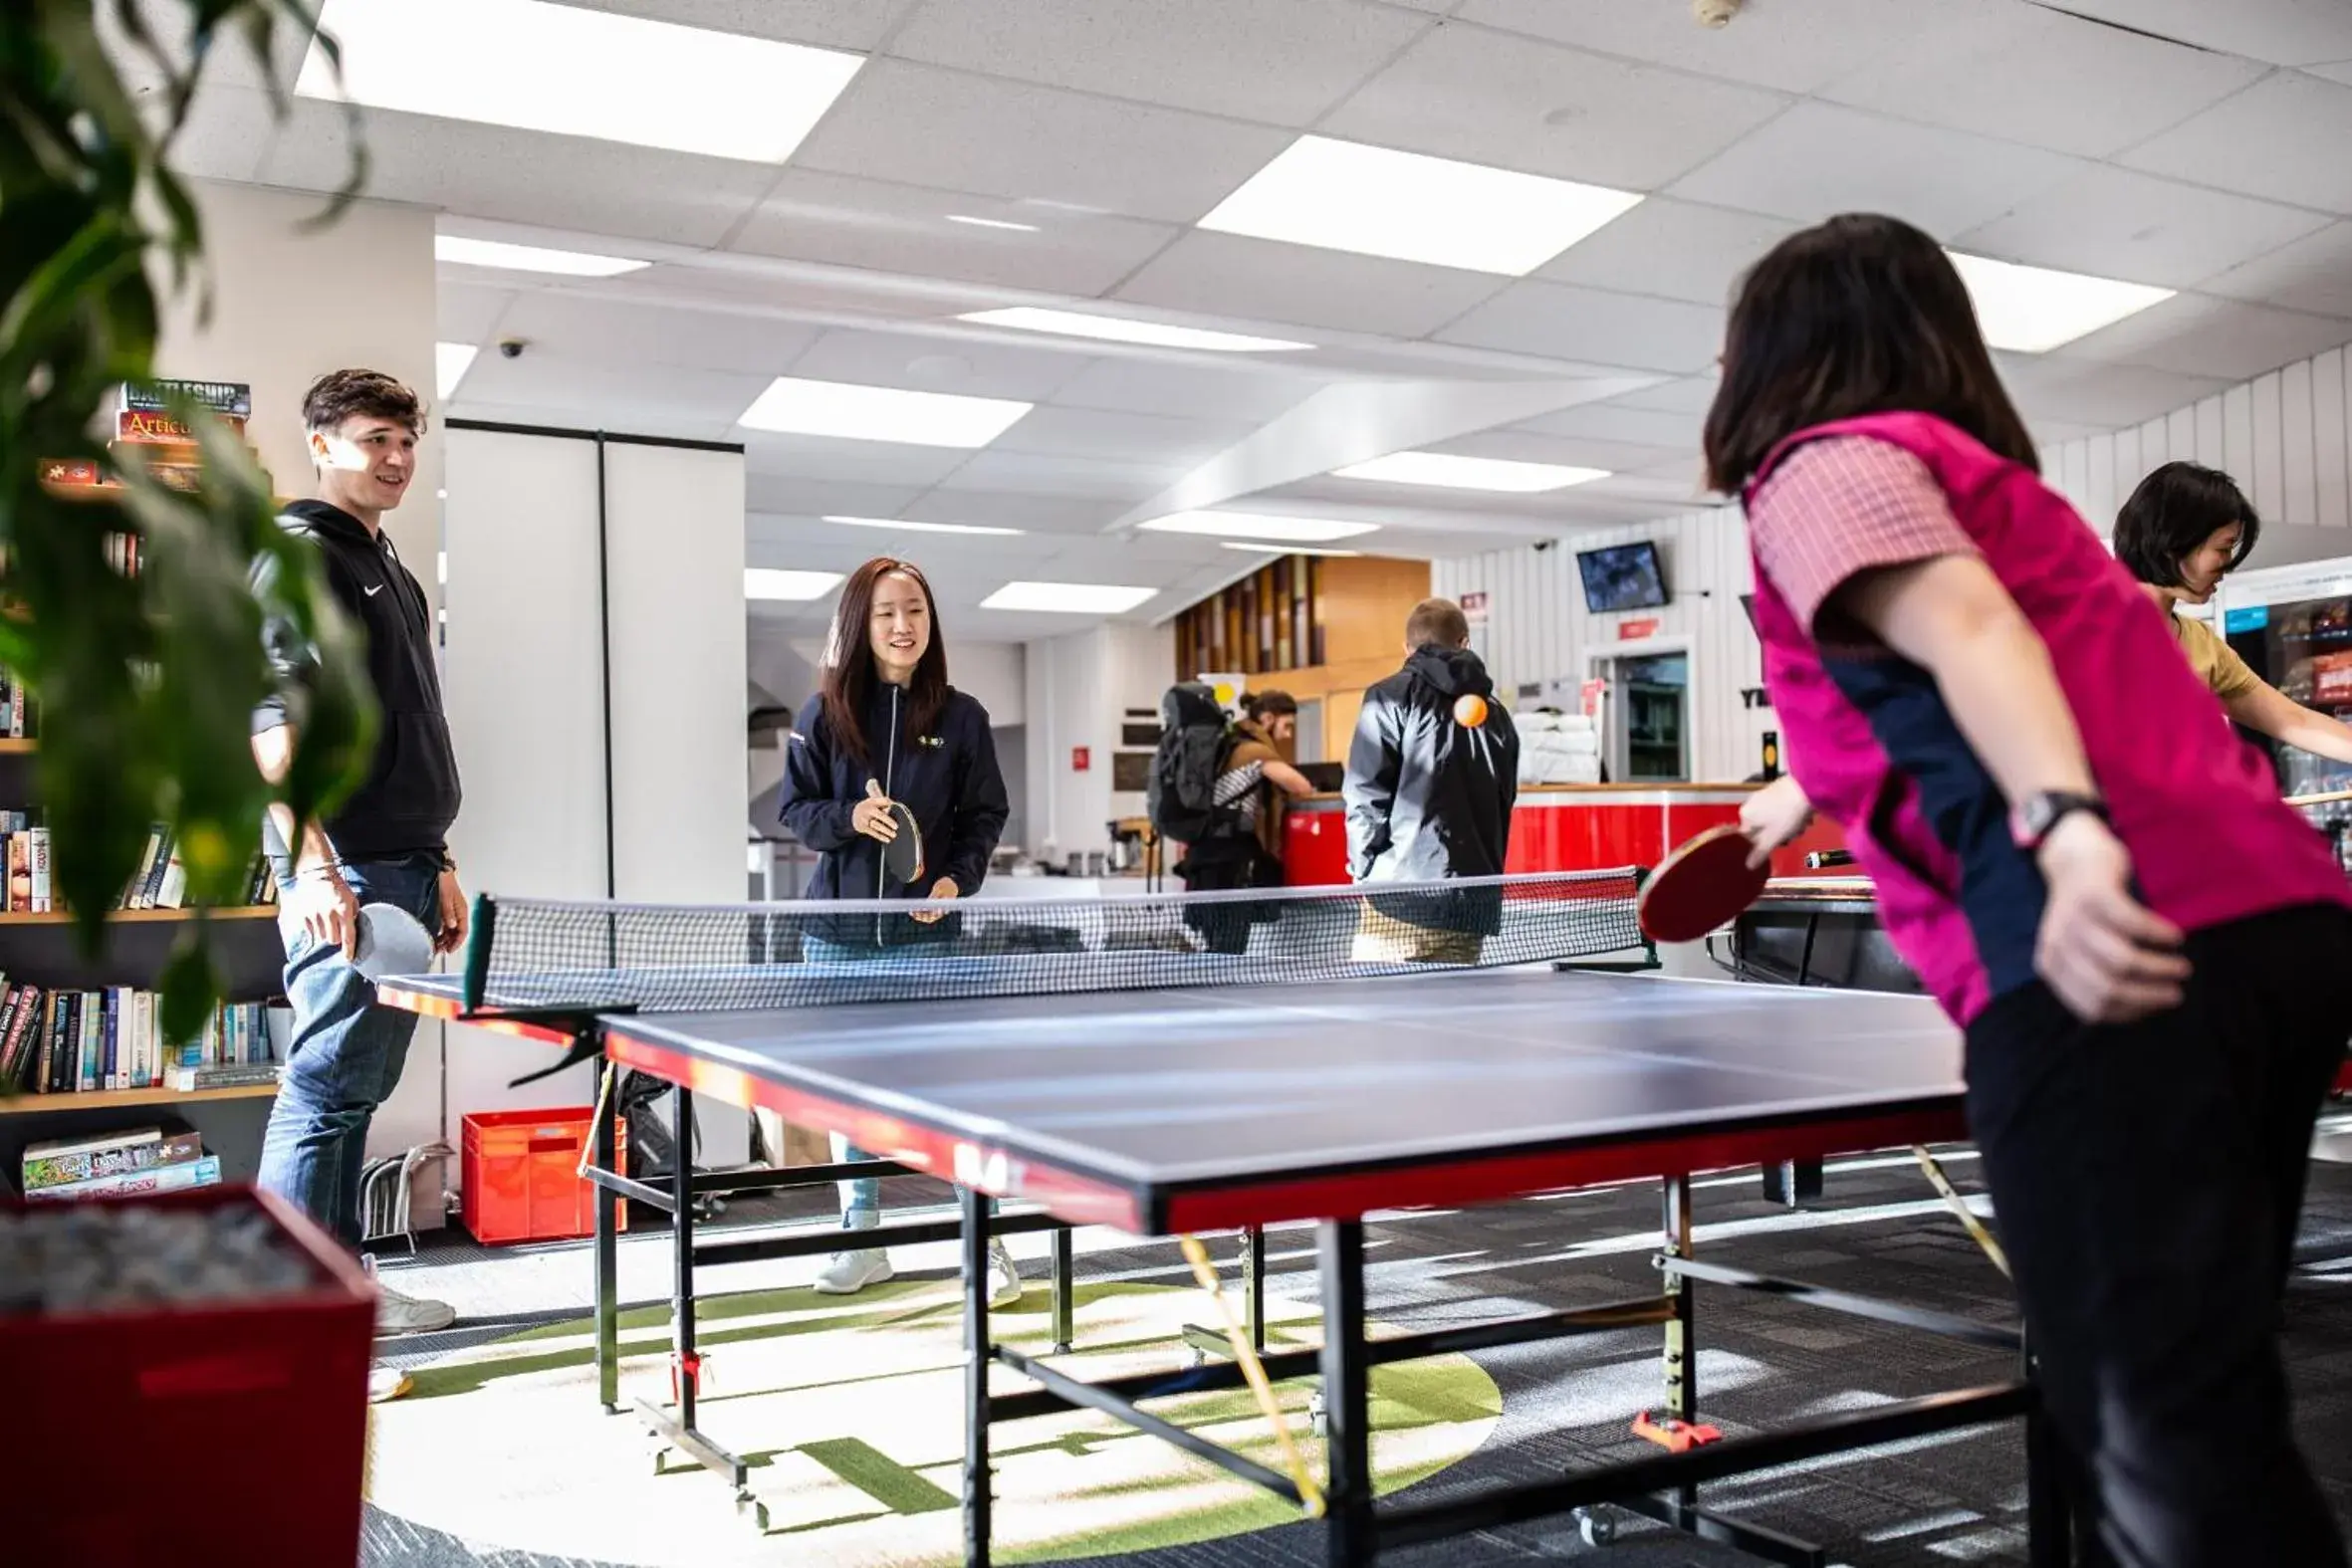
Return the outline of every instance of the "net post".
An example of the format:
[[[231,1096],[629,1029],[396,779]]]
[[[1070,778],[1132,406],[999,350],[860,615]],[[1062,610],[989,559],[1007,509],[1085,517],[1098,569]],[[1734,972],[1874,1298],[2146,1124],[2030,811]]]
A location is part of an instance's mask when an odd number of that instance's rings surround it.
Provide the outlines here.
[[[465,950],[462,989],[462,1006],[465,1012],[471,1013],[480,1009],[486,989],[497,907],[495,898],[487,892],[477,893],[473,901],[467,945]]]
[[[1654,868],[1637,864],[1630,868],[1635,902],[1638,908],[1640,895]],[[1642,933],[1640,945],[1645,955],[1647,968],[1654,969],[1661,967],[1656,944],[1646,933]]]

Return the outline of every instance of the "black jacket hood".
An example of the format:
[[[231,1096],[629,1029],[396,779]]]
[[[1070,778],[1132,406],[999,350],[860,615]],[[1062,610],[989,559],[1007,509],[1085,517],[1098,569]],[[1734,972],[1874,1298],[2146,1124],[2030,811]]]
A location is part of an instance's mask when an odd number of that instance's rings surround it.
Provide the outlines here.
[[[1429,684],[1448,699],[1468,694],[1491,698],[1494,684],[1479,656],[1467,648],[1449,649],[1437,644],[1425,644],[1408,656],[1404,668],[1407,673]]]

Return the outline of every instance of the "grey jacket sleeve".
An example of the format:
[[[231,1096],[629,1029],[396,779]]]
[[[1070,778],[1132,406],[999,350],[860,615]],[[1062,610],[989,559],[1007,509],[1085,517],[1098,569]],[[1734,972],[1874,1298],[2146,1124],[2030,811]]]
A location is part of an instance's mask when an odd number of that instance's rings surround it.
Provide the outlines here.
[[[319,649],[288,616],[267,609],[283,568],[280,559],[273,554],[257,555],[248,573],[254,596],[265,604],[262,632],[263,646],[273,674],[273,689],[252,711],[252,733],[258,735],[289,723],[291,694],[309,684],[319,668]]]

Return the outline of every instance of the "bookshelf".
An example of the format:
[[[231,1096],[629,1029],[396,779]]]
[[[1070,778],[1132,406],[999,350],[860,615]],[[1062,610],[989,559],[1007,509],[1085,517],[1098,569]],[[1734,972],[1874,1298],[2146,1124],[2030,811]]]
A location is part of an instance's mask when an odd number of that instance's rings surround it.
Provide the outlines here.
[[[0,1099],[0,1117],[57,1115],[68,1112],[85,1113],[149,1106],[174,1107],[206,1101],[273,1099],[278,1092],[276,1084],[259,1084],[185,1091],[153,1087],[57,1095],[21,1094]]]

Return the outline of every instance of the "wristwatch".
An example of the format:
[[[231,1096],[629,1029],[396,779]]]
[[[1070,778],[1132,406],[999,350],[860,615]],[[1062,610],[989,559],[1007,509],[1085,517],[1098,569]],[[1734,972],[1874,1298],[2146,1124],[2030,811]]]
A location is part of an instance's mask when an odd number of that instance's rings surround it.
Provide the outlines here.
[[[2035,792],[2019,801],[2009,816],[2012,839],[2018,847],[2029,852],[2036,852],[2060,820],[2075,811],[2088,811],[2106,822],[2111,820],[2107,803],[2097,795],[2061,790]]]

